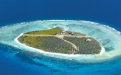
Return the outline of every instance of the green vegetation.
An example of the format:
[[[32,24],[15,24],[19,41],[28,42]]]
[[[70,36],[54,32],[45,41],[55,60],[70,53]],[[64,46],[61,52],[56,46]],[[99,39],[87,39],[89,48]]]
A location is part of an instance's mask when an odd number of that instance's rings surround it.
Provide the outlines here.
[[[18,40],[22,43],[26,44],[26,45],[39,49],[41,49],[48,52],[62,53],[67,54],[72,54],[74,49],[71,45],[63,41],[63,40],[53,36],[36,36],[38,37],[34,36],[28,36],[24,37],[26,36],[21,36]],[[25,39],[20,39],[23,38]]]
[[[101,48],[98,42],[94,39],[90,37],[91,38],[87,37],[78,38],[76,37],[66,37],[65,35],[64,39],[69,41],[73,43],[78,47],[79,51],[75,52],[75,54],[96,54],[100,53]],[[91,39],[91,41],[87,41],[87,39]]]
[[[57,53],[70,54],[99,54],[101,50],[101,48],[99,42],[94,39],[90,37],[88,37],[84,34],[79,33],[75,32],[68,31],[64,31],[60,28],[56,27],[58,28],[55,28],[47,30],[40,31],[36,31],[25,33],[21,36],[18,39],[18,41],[22,43],[27,45],[28,46],[43,50],[49,52]]]
[[[62,30],[62,29],[58,27],[56,28],[55,28],[47,30],[38,31],[34,31],[26,33],[25,34],[38,35],[53,35],[60,34]]]

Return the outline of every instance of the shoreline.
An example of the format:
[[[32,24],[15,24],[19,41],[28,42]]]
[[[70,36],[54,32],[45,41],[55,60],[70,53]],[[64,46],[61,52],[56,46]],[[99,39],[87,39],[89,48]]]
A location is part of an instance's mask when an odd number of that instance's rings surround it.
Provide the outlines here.
[[[105,51],[105,50],[101,45],[101,52],[98,54],[67,54],[57,53],[47,52],[40,49],[37,49],[26,45],[21,43],[17,40],[22,34],[23,36],[23,34],[22,32],[19,36],[14,39],[15,42],[20,45],[25,46],[23,47],[29,48],[41,53],[45,54],[49,54],[58,55],[70,57],[83,56],[98,56],[102,55]]]

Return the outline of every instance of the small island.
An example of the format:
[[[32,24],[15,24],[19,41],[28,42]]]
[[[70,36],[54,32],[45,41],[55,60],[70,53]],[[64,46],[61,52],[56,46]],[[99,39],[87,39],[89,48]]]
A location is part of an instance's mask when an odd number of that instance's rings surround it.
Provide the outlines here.
[[[101,50],[101,46],[99,42],[93,38],[84,34],[76,32],[69,31],[65,31],[65,30],[59,27],[54,28],[46,30],[34,31],[33,31],[25,33],[24,33],[16,39],[22,44],[26,44],[24,45],[35,48],[41,50],[48,52],[56,53],[67,54],[100,54]]]

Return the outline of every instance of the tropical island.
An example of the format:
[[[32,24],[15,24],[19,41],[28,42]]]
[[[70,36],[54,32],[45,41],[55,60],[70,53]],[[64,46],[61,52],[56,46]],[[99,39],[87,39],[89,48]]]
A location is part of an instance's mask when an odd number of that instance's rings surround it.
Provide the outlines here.
[[[16,39],[22,44],[26,44],[24,45],[35,48],[41,50],[48,52],[56,53],[67,54],[100,54],[101,50],[101,46],[99,42],[93,38],[84,34],[76,32],[69,31],[65,31],[65,30],[59,27],[55,27],[57,28],[54,28],[46,30],[33,31],[24,33]]]

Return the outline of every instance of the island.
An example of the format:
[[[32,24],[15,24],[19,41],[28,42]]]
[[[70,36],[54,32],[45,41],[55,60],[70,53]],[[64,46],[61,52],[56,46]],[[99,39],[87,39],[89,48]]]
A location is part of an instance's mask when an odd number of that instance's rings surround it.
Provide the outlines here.
[[[53,28],[45,30],[41,30],[28,32],[24,33],[16,39],[20,42],[20,43],[25,45],[31,47],[41,50],[45,51],[46,52],[58,53],[65,54],[87,54],[85,55],[92,54],[100,54],[101,52],[101,46],[99,42],[95,39],[91,37],[84,34],[77,32],[69,31],[63,30],[65,29],[58,27],[54,27],[56,28]]]

